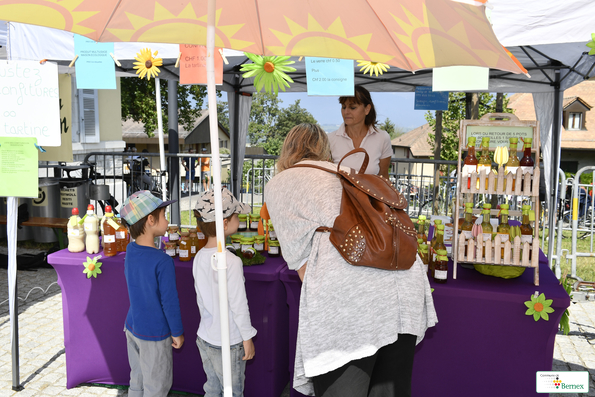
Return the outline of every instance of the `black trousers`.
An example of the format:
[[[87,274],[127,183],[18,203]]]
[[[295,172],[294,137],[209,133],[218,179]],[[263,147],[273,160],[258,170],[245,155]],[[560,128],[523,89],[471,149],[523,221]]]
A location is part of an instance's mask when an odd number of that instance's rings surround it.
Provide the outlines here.
[[[411,380],[414,354],[415,350],[416,336],[408,334],[400,334],[397,341],[381,348],[372,356],[352,361],[333,371],[314,377],[313,382],[316,397],[411,397]]]

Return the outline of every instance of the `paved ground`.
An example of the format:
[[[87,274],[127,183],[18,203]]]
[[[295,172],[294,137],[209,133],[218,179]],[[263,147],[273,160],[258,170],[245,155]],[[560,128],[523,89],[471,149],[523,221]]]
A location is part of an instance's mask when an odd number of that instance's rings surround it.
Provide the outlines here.
[[[7,296],[7,271],[0,268],[0,397],[9,396],[23,397],[28,396],[127,396],[127,391],[96,386],[81,386],[71,389],[66,389],[66,373],[62,318],[62,296],[60,288],[55,282],[57,278],[54,269],[46,268],[33,271],[18,271],[19,285],[18,296],[24,298],[29,293],[26,301],[20,303],[19,312],[20,380],[24,390],[19,393],[12,391],[11,348]],[[556,336],[553,370],[568,371],[589,370],[591,382],[589,394],[551,394],[550,397],[560,397],[595,396],[595,301],[582,301],[572,305],[570,312],[571,333],[567,336],[560,334]],[[288,388],[280,397],[289,397]],[[169,396],[180,396],[171,392]]]

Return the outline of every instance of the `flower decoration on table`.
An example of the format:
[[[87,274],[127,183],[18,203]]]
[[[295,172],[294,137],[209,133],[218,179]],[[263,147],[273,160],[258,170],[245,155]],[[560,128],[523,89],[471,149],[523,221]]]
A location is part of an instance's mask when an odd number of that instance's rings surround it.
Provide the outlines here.
[[[368,73],[371,77],[373,73],[376,76],[381,75],[391,67],[389,65],[377,62],[359,60],[357,66],[360,67],[360,71],[364,74]]]
[[[93,277],[97,278],[97,275],[102,273],[101,268],[102,263],[97,261],[102,257],[100,255],[93,258],[87,257],[87,261],[83,263],[84,267],[83,273],[87,274],[87,278]]]
[[[586,46],[590,48],[589,55],[595,55],[595,33],[592,33],[591,36],[591,41],[586,44]]]
[[[158,50],[153,54],[149,48],[145,48],[140,51],[140,53],[137,53],[135,58],[138,62],[134,62],[134,69],[137,69],[136,73],[141,79],[146,76],[148,81],[152,77],[157,77],[160,72],[158,66],[162,66],[163,62],[161,58],[157,58]]]
[[[498,164],[499,168],[501,167],[508,162],[509,156],[508,146],[498,146],[495,151],[494,156],[494,161]]]
[[[293,83],[293,80],[285,72],[296,72],[295,68],[287,66],[296,62],[289,60],[290,56],[261,56],[249,53],[243,53],[254,63],[241,65],[240,71],[247,73],[242,74],[244,78],[254,77],[254,86],[257,91],[261,91],[263,87],[267,93],[271,93],[271,87],[277,95],[279,87],[285,92],[285,87],[290,87],[289,82]]]
[[[527,315],[532,315],[535,321],[537,321],[541,318],[549,322],[549,317],[548,313],[553,313],[554,309],[550,307],[553,301],[552,299],[546,299],[544,292],[537,296],[537,291],[533,296],[532,294],[529,301],[524,302],[528,309],[525,313]]]

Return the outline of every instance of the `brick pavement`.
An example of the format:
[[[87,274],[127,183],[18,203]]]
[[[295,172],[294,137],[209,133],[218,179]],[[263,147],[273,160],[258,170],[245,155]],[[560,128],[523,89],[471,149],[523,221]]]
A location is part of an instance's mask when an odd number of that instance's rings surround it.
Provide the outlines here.
[[[35,287],[42,287],[32,291],[25,302],[20,303],[19,312],[20,380],[25,389],[20,392],[12,391],[10,328],[8,312],[8,303],[2,303],[8,298],[7,273],[6,269],[0,269],[0,397],[9,396],[27,397],[32,396],[55,396],[59,395],[87,397],[106,396],[127,396],[127,391],[96,386],[81,386],[71,389],[66,389],[66,370],[63,340],[62,309],[62,295],[59,286],[53,283],[57,280],[56,272],[49,267],[33,271],[18,271],[19,289],[18,296],[23,297]],[[590,392],[586,394],[550,394],[550,397],[562,397],[595,396],[595,301],[583,301],[571,304],[570,317],[571,332],[568,336],[557,334],[555,344],[553,370],[566,371],[581,371],[588,370],[590,374]],[[281,397],[289,396],[287,388]],[[169,393],[170,397],[181,395]]]

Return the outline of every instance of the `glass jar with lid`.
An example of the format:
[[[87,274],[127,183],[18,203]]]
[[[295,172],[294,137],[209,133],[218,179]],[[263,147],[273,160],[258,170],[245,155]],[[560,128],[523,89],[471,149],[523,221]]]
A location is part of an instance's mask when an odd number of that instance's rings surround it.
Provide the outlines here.
[[[196,227],[196,230],[198,242],[198,250],[202,249],[206,244],[207,243],[207,239],[205,235],[200,229],[199,227]]]
[[[197,229],[195,228],[191,228],[190,230],[189,228],[190,248],[190,255],[193,259],[194,258],[199,249],[199,241],[197,235]]]
[[[258,252],[263,252],[265,249],[265,236],[264,236],[259,235],[254,237],[254,249]]]
[[[165,242],[165,253],[171,257],[175,257],[176,256],[177,248],[177,244],[174,240],[174,242],[168,241],[169,242]]]
[[[276,233],[273,225],[272,222],[269,222],[269,239],[272,240],[277,240],[277,235]]]
[[[243,237],[241,234],[233,234],[235,235],[231,235],[230,240],[231,238],[231,243],[238,252],[241,248],[241,241]]]
[[[191,254],[190,256],[191,246],[189,232],[182,232],[181,235],[178,245],[179,257],[181,262],[190,261],[191,259]]]
[[[248,225],[248,215],[246,214],[238,214],[239,222],[238,230],[239,232],[243,231],[247,231]]]
[[[242,252],[248,248],[251,247],[253,248],[254,246],[254,241],[255,241],[254,237],[242,237],[241,242],[241,248],[240,248]]]
[[[178,225],[170,224],[167,231],[168,235],[168,240],[177,242],[180,238],[180,233]]]
[[[249,230],[252,231],[258,231],[258,229],[259,223],[261,218],[259,214],[250,214],[249,217],[250,221]]]
[[[273,257],[277,257],[281,256],[281,249],[280,244],[278,240],[270,240],[269,238],[268,244],[269,248],[268,249],[268,256]]]

